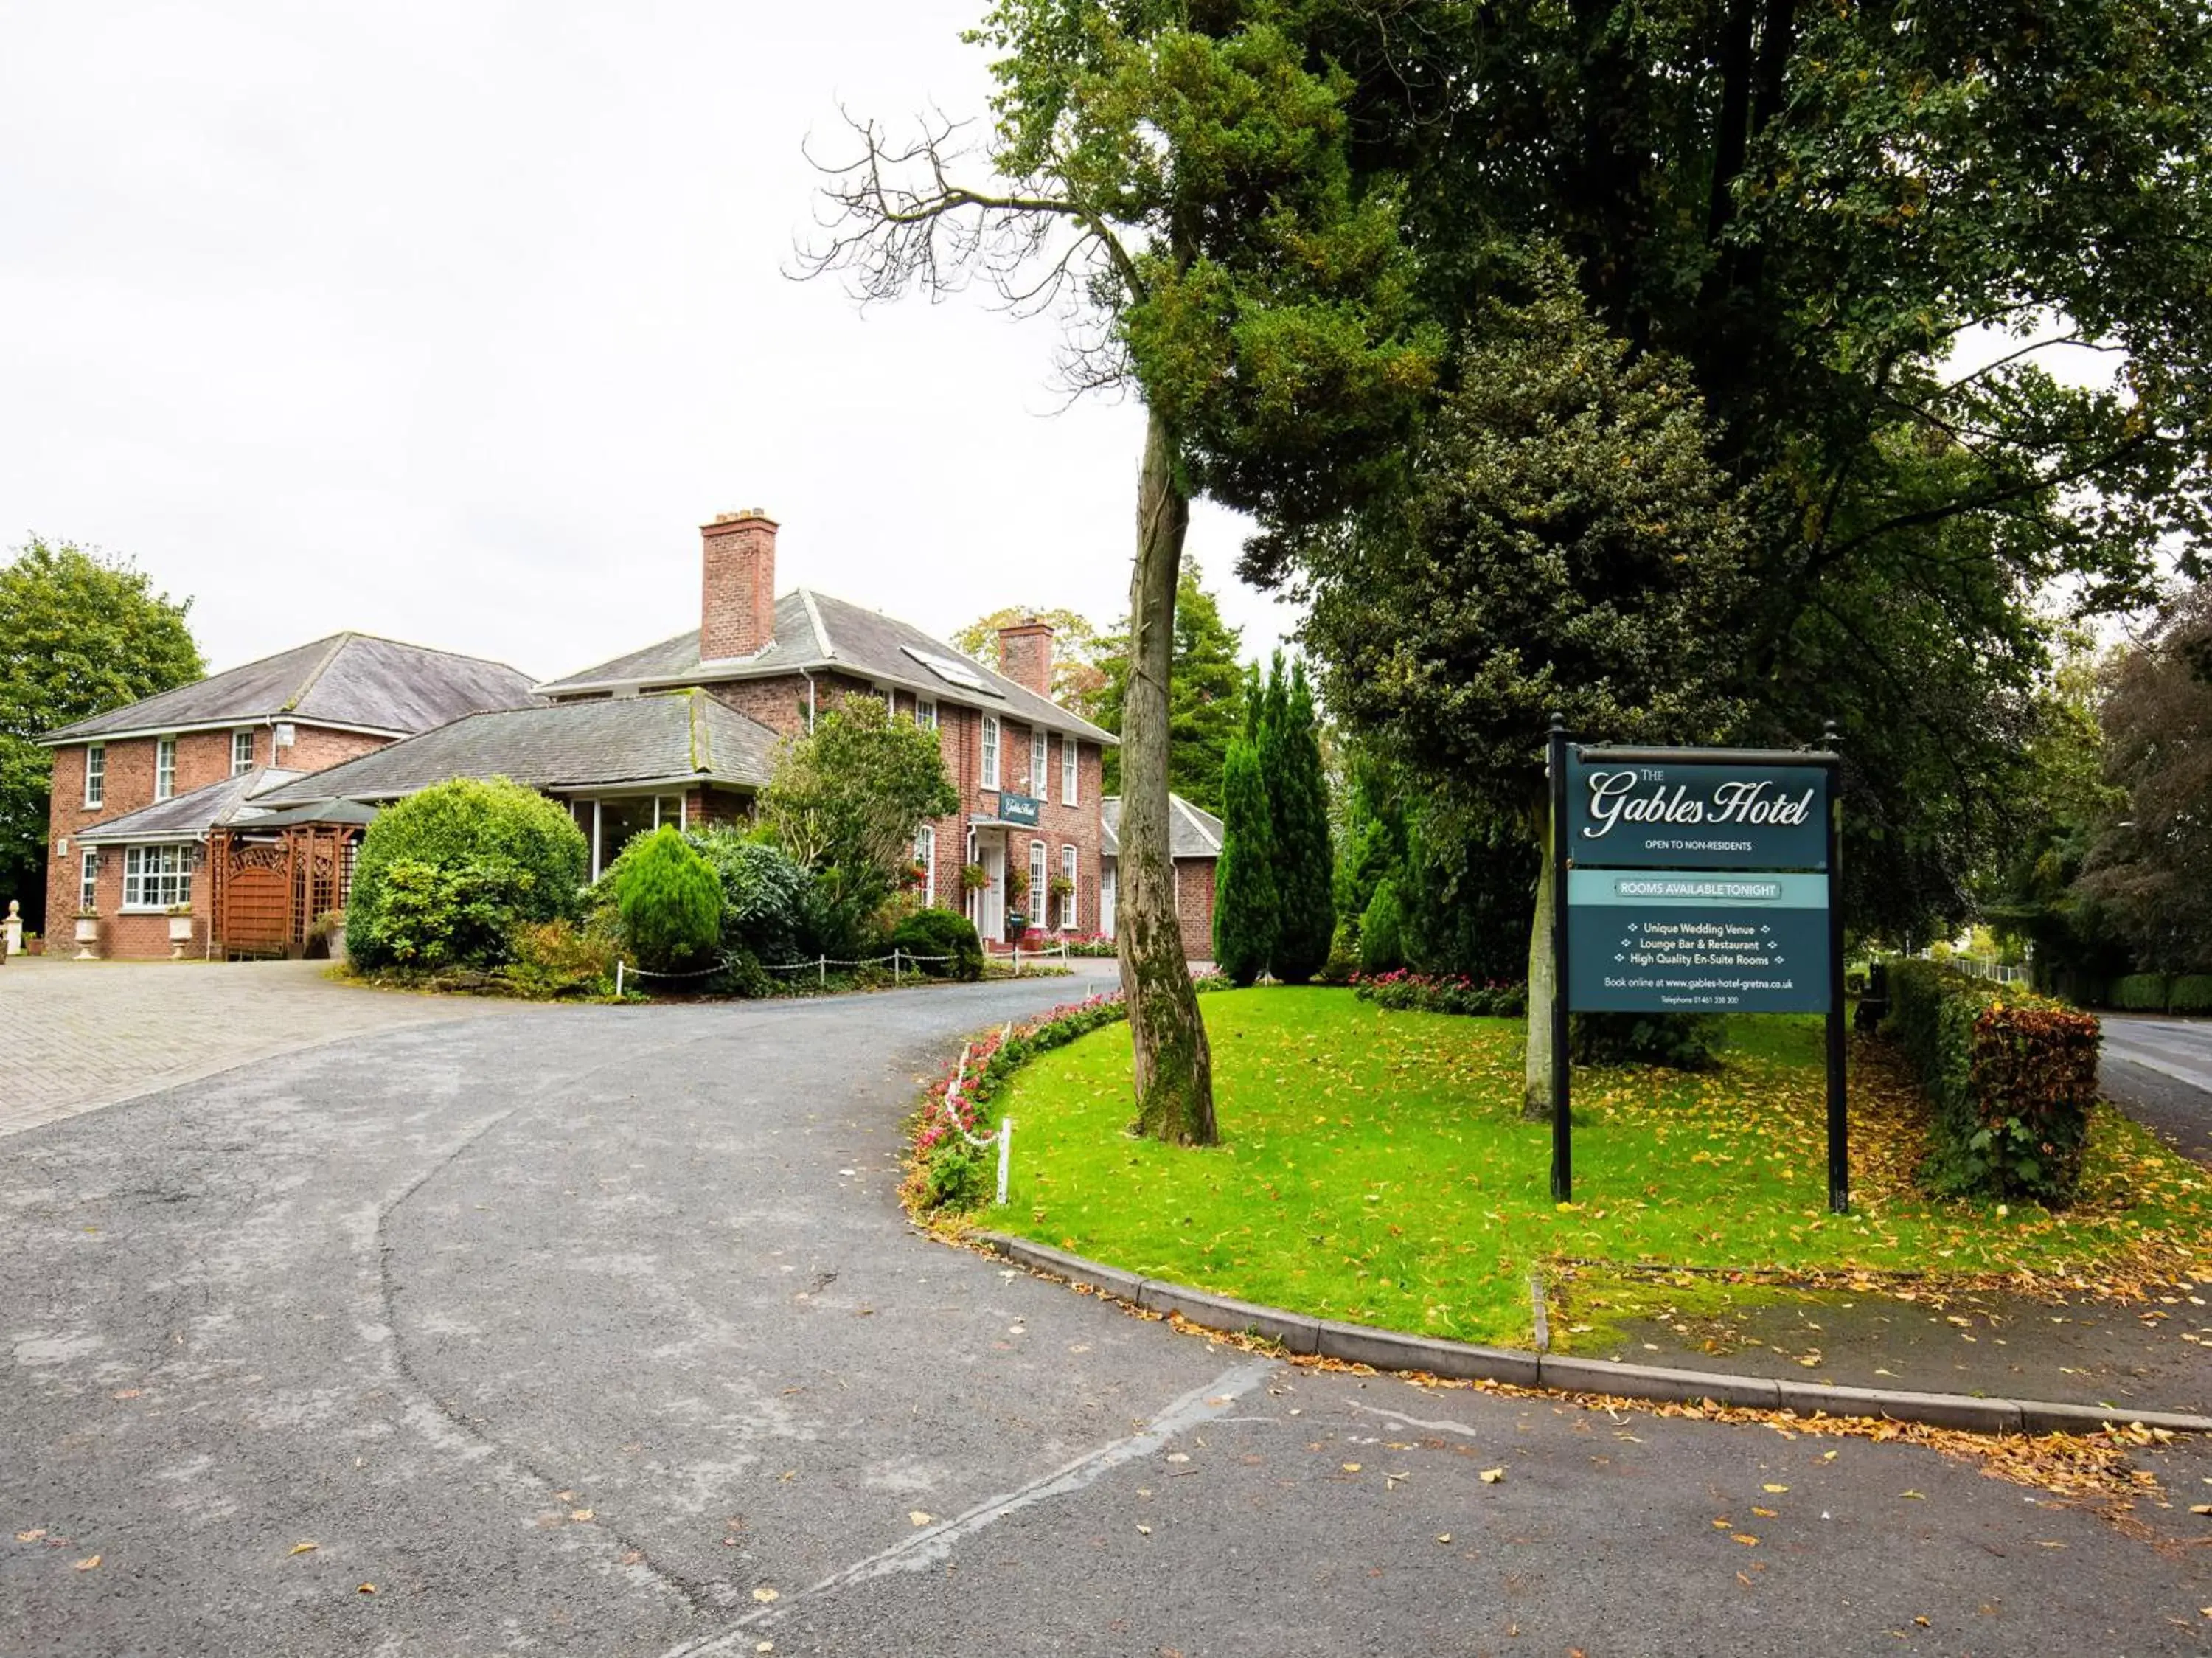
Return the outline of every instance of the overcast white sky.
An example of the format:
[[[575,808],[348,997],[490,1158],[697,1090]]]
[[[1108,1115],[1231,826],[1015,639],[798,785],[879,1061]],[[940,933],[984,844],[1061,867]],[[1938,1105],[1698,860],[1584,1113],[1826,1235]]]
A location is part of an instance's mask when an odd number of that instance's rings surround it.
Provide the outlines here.
[[[1133,405],[1060,407],[1048,379],[1054,325],[1009,320],[976,298],[858,310],[837,286],[782,275],[812,208],[802,139],[838,137],[837,105],[903,119],[933,101],[951,114],[982,111],[984,57],[957,40],[983,0],[865,0],[816,7],[712,0],[437,0],[344,7],[277,0],[13,5],[0,25],[0,546],[36,533],[132,555],[173,594],[194,596],[193,626],[218,668],[348,626],[495,657],[549,678],[678,631],[697,618],[698,524],[717,511],[759,505],[780,520],[779,586],[811,585],[945,632],[1006,603],[1072,607],[1106,624],[1125,612],[1141,415]],[[1292,613],[1235,582],[1236,520],[1201,509],[1189,545],[1253,651],[1289,630]]]

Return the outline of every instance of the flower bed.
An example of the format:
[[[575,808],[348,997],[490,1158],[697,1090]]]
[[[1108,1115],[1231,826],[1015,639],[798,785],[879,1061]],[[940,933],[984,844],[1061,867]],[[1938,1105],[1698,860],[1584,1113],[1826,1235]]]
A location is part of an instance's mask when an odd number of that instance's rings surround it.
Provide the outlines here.
[[[995,1130],[999,1116],[991,1106],[1014,1073],[1032,1058],[1127,1016],[1122,994],[1119,989],[1052,1009],[1036,1019],[1008,1025],[969,1044],[962,1059],[931,1084],[912,1125],[913,1135],[902,1197],[910,1211],[965,1210],[981,1202],[995,1171],[992,1149],[970,1144],[968,1135],[983,1136]],[[1203,993],[1230,988],[1229,980],[1216,972],[1193,977],[1193,990]]]
[[[1477,981],[1467,976],[1426,974],[1402,969],[1382,974],[1352,974],[1351,983],[1358,997],[1387,1009],[1480,1017],[1518,1017],[1526,1014],[1526,984],[1510,981]]]

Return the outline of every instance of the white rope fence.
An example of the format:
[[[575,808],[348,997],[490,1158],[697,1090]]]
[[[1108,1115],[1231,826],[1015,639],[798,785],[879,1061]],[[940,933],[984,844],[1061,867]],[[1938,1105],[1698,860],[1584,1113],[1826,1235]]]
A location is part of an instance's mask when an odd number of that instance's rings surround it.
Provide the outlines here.
[[[854,967],[892,964],[895,984],[901,981],[907,968],[920,969],[920,964],[947,963],[957,959],[951,954],[921,954],[896,947],[889,954],[858,959],[830,958],[819,954],[816,960],[761,965],[763,971],[773,973],[802,972],[811,967],[817,970],[818,983],[826,987],[828,966]],[[708,967],[680,972],[650,971],[617,958],[615,995],[621,997],[627,978],[681,980],[703,978],[724,972],[735,966],[735,958],[725,955]],[[1030,951],[1030,960],[1057,959],[1063,966],[1069,958],[1064,941],[1055,949]],[[1018,978],[1022,968],[1022,950],[1016,945],[1011,957],[1013,973]]]
[[[1012,1139],[1014,1130],[1014,1119],[1010,1116],[1002,1119],[996,1132],[980,1136],[967,1129],[955,1106],[965,1081],[965,1073],[971,1057],[972,1045],[964,1045],[952,1081],[939,1103],[951,1125],[969,1146],[980,1150],[996,1143],[998,1152],[996,1205],[1004,1206],[1007,1201]],[[1002,1047],[1012,1033],[1011,1021],[1002,1030],[998,1045]]]

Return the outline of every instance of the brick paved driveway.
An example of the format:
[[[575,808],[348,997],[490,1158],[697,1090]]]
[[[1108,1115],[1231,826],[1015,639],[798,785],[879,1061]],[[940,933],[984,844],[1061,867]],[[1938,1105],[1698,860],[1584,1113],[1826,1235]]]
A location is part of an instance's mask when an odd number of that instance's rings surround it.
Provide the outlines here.
[[[325,963],[79,962],[18,957],[0,968],[0,1137],[249,1062],[343,1038],[400,1027],[512,1014],[515,1004],[466,998],[418,997],[334,984],[324,977]]]

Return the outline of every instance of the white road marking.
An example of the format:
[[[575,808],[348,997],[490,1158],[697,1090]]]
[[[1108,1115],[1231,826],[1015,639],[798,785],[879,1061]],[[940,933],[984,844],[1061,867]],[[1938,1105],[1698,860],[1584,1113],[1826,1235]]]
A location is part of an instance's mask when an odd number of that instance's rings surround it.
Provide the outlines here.
[[[1449,1421],[1434,1421],[1418,1418],[1383,1408],[1369,1405],[1355,1401],[1346,1401],[1353,1410],[1379,1416],[1407,1426],[1422,1429],[1435,1432],[1445,1432],[1461,1435],[1471,1438],[1479,1436],[1474,1429],[1463,1424]]]
[[[946,1557],[957,1544],[997,1521],[1038,1503],[1079,1490],[1117,1466],[1156,1452],[1185,1429],[1221,1418],[1237,1399],[1264,1382],[1279,1367],[1274,1360],[1259,1360],[1241,1364],[1170,1403],[1141,1432],[1107,1444],[1006,1494],[990,1499],[945,1522],[913,1535],[763,1609],[737,1620],[721,1633],[670,1649],[662,1658],[702,1658],[740,1651],[745,1631],[779,1619],[798,1606],[836,1591],[896,1572],[926,1570]]]

